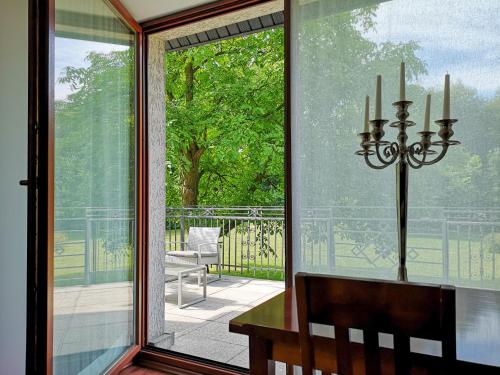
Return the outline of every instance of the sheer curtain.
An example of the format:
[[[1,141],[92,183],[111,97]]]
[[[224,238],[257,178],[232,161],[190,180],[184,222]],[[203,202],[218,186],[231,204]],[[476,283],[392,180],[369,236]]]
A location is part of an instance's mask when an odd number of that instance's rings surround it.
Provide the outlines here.
[[[458,119],[455,136],[463,145],[451,148],[446,157],[436,165],[410,171],[408,269],[410,279],[453,283],[498,288],[500,281],[497,270],[500,265],[500,92],[500,40],[497,34],[500,21],[492,15],[500,13],[500,3],[493,1],[448,1],[436,2],[429,0],[403,1],[292,0],[292,112],[293,260],[294,270],[390,278],[396,278],[397,248],[394,166],[379,170],[370,169],[361,157],[353,154],[359,147],[358,133],[362,131],[365,94],[374,102],[376,74],[382,74],[382,118],[395,120],[392,103],[399,98],[399,64],[405,60],[407,68],[407,98],[415,103],[410,108],[410,118],[419,125],[409,129],[409,141],[416,141],[421,130],[426,94],[432,94],[431,120],[441,119],[444,74],[451,74],[451,116]],[[396,130],[386,127],[386,139],[396,140]],[[370,118],[375,117],[372,105]],[[433,123],[430,130],[438,131]]]
[[[55,219],[53,265],[54,280],[53,323],[53,374],[102,374],[134,341],[133,287],[135,248],[135,118],[134,70],[135,66],[135,36],[103,0],[56,0],[55,51],[55,112],[55,182]]]

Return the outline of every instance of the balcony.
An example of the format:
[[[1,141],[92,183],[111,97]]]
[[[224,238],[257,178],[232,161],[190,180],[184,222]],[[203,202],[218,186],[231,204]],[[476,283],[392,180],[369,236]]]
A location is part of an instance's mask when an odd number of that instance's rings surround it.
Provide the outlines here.
[[[212,207],[208,208],[166,208],[166,243],[186,240],[189,226],[221,227],[222,279],[208,283],[206,300],[182,309],[177,306],[177,281],[165,282],[164,315],[164,332],[170,334],[173,340],[157,343],[158,347],[241,367],[248,367],[248,343],[246,338],[229,332],[227,323],[234,317],[284,290],[284,212],[282,207],[241,207],[225,208]],[[106,348],[114,348],[114,343],[97,339],[110,330],[132,335],[131,316],[132,270],[128,268],[133,239],[126,237],[135,221],[126,210],[69,209],[57,223],[55,251],[55,294],[54,353],[61,361],[84,348],[98,358]],[[453,209],[412,207],[410,211],[408,266],[410,277],[420,280],[441,282],[449,280],[457,285],[500,289],[500,249],[500,210],[483,208]],[[344,207],[312,208],[301,212],[301,255],[302,263],[318,272],[351,274],[356,272],[377,277],[394,273],[397,262],[395,251],[396,238],[393,208],[380,207]],[[200,297],[196,277],[183,282],[183,297],[187,300]],[[209,279],[217,278],[216,268],[212,266],[208,275]],[[179,250],[178,243],[169,250]]]

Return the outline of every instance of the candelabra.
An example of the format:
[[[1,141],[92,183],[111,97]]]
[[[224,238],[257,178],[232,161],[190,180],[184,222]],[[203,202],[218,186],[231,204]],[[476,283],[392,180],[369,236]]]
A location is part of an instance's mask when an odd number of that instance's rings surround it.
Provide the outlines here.
[[[413,102],[404,100],[395,102],[393,106],[397,109],[396,116],[398,120],[393,122],[388,126],[399,129],[396,143],[383,140],[385,133],[383,129],[388,120],[380,119],[371,120],[372,131],[360,133],[361,141],[361,149],[356,154],[364,157],[366,164],[372,169],[383,169],[395,163],[396,169],[396,194],[398,233],[398,251],[399,257],[398,280],[407,281],[406,258],[407,230],[408,198],[408,185],[409,167],[416,169],[439,162],[446,155],[449,146],[460,144],[460,142],[451,139],[454,133],[452,128],[457,119],[442,119],[434,122],[440,126],[438,133],[440,140],[432,142],[432,137],[437,133],[426,130],[417,133],[422,137],[420,141],[407,145],[407,128],[414,126],[415,122],[407,120],[409,116],[408,108]],[[441,148],[438,153],[437,148]]]

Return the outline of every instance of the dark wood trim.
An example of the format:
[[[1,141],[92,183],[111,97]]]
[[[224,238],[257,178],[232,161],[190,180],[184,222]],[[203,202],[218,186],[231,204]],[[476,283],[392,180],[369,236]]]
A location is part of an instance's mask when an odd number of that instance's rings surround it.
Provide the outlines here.
[[[166,372],[173,375],[193,375],[197,374],[212,375],[239,375],[249,373],[247,372],[242,372],[200,362],[187,359],[174,355],[168,353],[164,353],[143,348],[135,358],[134,363],[136,365]]]
[[[120,374],[120,372],[126,368],[131,366],[135,357],[139,352],[142,348],[138,345],[135,345],[127,350],[122,356],[106,373],[106,375],[115,375]]]
[[[37,220],[36,183],[36,154],[37,144],[36,137],[37,109],[38,55],[37,43],[38,21],[38,5],[36,0],[30,0],[28,12],[28,125],[28,141],[27,150],[28,154],[27,177],[28,182],[27,189],[27,299],[26,332],[26,352],[25,359],[26,373],[30,373],[35,371],[37,365],[36,348],[36,314],[35,310],[36,302],[36,288],[37,282],[36,275],[37,263],[36,265],[37,245],[36,235],[37,231]]]
[[[120,0],[102,0],[104,1],[114,9],[116,10],[116,11],[130,28],[131,28],[137,33],[141,33],[142,29],[138,22],[135,20],[128,10],[122,3]]]
[[[148,257],[147,244],[148,232],[147,211],[149,206],[148,187],[148,143],[147,139],[148,133],[147,88],[148,40],[149,35],[165,30],[235,11],[251,6],[266,2],[271,0],[221,0],[174,14],[147,21],[140,24],[143,31],[143,96],[143,143],[145,148],[143,165],[144,171],[144,196],[143,205],[145,220],[143,229],[144,241],[144,249],[141,260],[143,273],[142,282],[142,299],[143,303],[141,313],[142,335],[140,343],[143,348],[134,359],[134,364],[141,366],[174,374],[197,374],[201,373],[211,375],[233,375],[249,372],[233,370],[176,355],[147,348],[147,319],[148,313],[147,309],[148,287],[147,279],[148,271]],[[290,174],[290,156],[289,95],[289,34],[287,20],[287,4],[285,6],[285,149],[286,155],[285,166],[285,184],[289,184]],[[285,244],[290,250],[286,250],[286,279],[293,284],[291,261],[291,231],[287,230]],[[290,198],[291,188],[287,188],[285,195],[286,209],[291,208],[291,202]],[[291,222],[291,212],[286,215],[285,221],[289,226]]]
[[[54,133],[53,110],[54,55],[53,54],[55,21],[54,0],[31,0],[29,4],[29,44],[28,131],[28,194],[27,305],[26,356],[26,372],[32,374],[52,373],[52,353],[53,265],[52,260],[54,215],[53,208],[53,179]]]
[[[135,365],[131,365],[120,372],[121,375],[165,375],[165,372],[146,368],[137,366]]]
[[[286,287],[293,286],[294,279],[293,276],[293,256],[292,233],[292,153],[291,146],[292,142],[291,133],[291,43],[291,0],[284,0],[284,36],[285,40],[284,53],[285,58],[284,65],[284,76],[285,88],[284,109],[285,117],[284,121],[285,125],[285,179],[284,183],[285,187],[285,283]]]
[[[148,261],[149,215],[149,178],[148,165],[149,161],[148,154],[148,134],[147,111],[147,83],[146,79],[147,69],[147,37],[141,32],[139,41],[141,50],[140,59],[140,76],[138,82],[139,106],[138,116],[140,116],[140,122],[141,126],[138,145],[140,157],[139,168],[139,197],[138,197],[140,216],[140,223],[139,233],[141,240],[137,264],[137,282],[136,287],[138,291],[140,302],[136,308],[137,319],[137,328],[136,332],[139,346],[144,347],[147,343],[148,321],[147,317],[148,295],[147,283],[148,275]]]
[[[177,27],[194,22],[228,13],[246,8],[251,6],[270,1],[271,0],[220,0],[192,8],[173,14],[157,18],[141,23],[141,25],[145,33],[149,34]]]

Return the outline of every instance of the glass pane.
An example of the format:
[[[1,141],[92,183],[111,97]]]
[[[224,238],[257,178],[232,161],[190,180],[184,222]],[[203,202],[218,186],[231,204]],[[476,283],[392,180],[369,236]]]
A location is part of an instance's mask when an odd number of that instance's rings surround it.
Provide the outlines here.
[[[451,118],[458,118],[454,136],[462,145],[450,147],[446,156],[437,164],[410,171],[409,195],[408,273],[411,280],[448,281],[456,284],[500,288],[500,242],[500,129],[498,122],[500,99],[500,63],[497,32],[500,22],[494,15],[500,11],[500,3],[493,1],[412,1],[398,0],[379,2],[369,1],[293,0],[292,55],[293,137],[294,271],[303,270],[396,278],[397,251],[394,165],[380,171],[369,168],[362,157],[354,155],[360,143],[357,133],[362,132],[365,95],[370,95],[374,103],[376,75],[382,74],[382,117],[394,121],[394,110],[391,103],[399,99],[399,65],[402,60],[406,61],[407,99],[415,102],[410,107],[410,119],[418,124],[408,130],[409,142],[420,140],[417,132],[422,130],[426,94],[432,94],[431,131],[439,131],[432,121],[442,118],[444,74],[451,74]],[[385,139],[396,142],[397,131],[387,126]]]
[[[243,20],[250,15],[248,8],[245,14],[229,17],[229,23],[241,18],[241,24],[227,24],[228,19],[214,18],[210,23],[211,30],[202,29],[208,24],[170,30],[152,35],[148,38],[148,112],[149,168],[148,327],[148,344],[183,355],[249,369],[248,338],[229,332],[229,320],[284,290],[284,163],[284,29],[279,27],[241,35],[233,34],[247,25],[259,24],[259,18]],[[225,35],[220,29],[231,30],[232,37],[182,48],[178,41],[201,41],[204,35]],[[280,19],[280,13],[261,15],[263,26]],[[198,275],[206,270],[207,275],[199,280]],[[202,292],[206,281],[206,295]]]
[[[134,35],[102,0],[81,1],[73,0],[56,0],[55,77],[55,209],[53,362],[55,374],[102,374],[134,341],[133,291],[135,244],[135,160]]]

